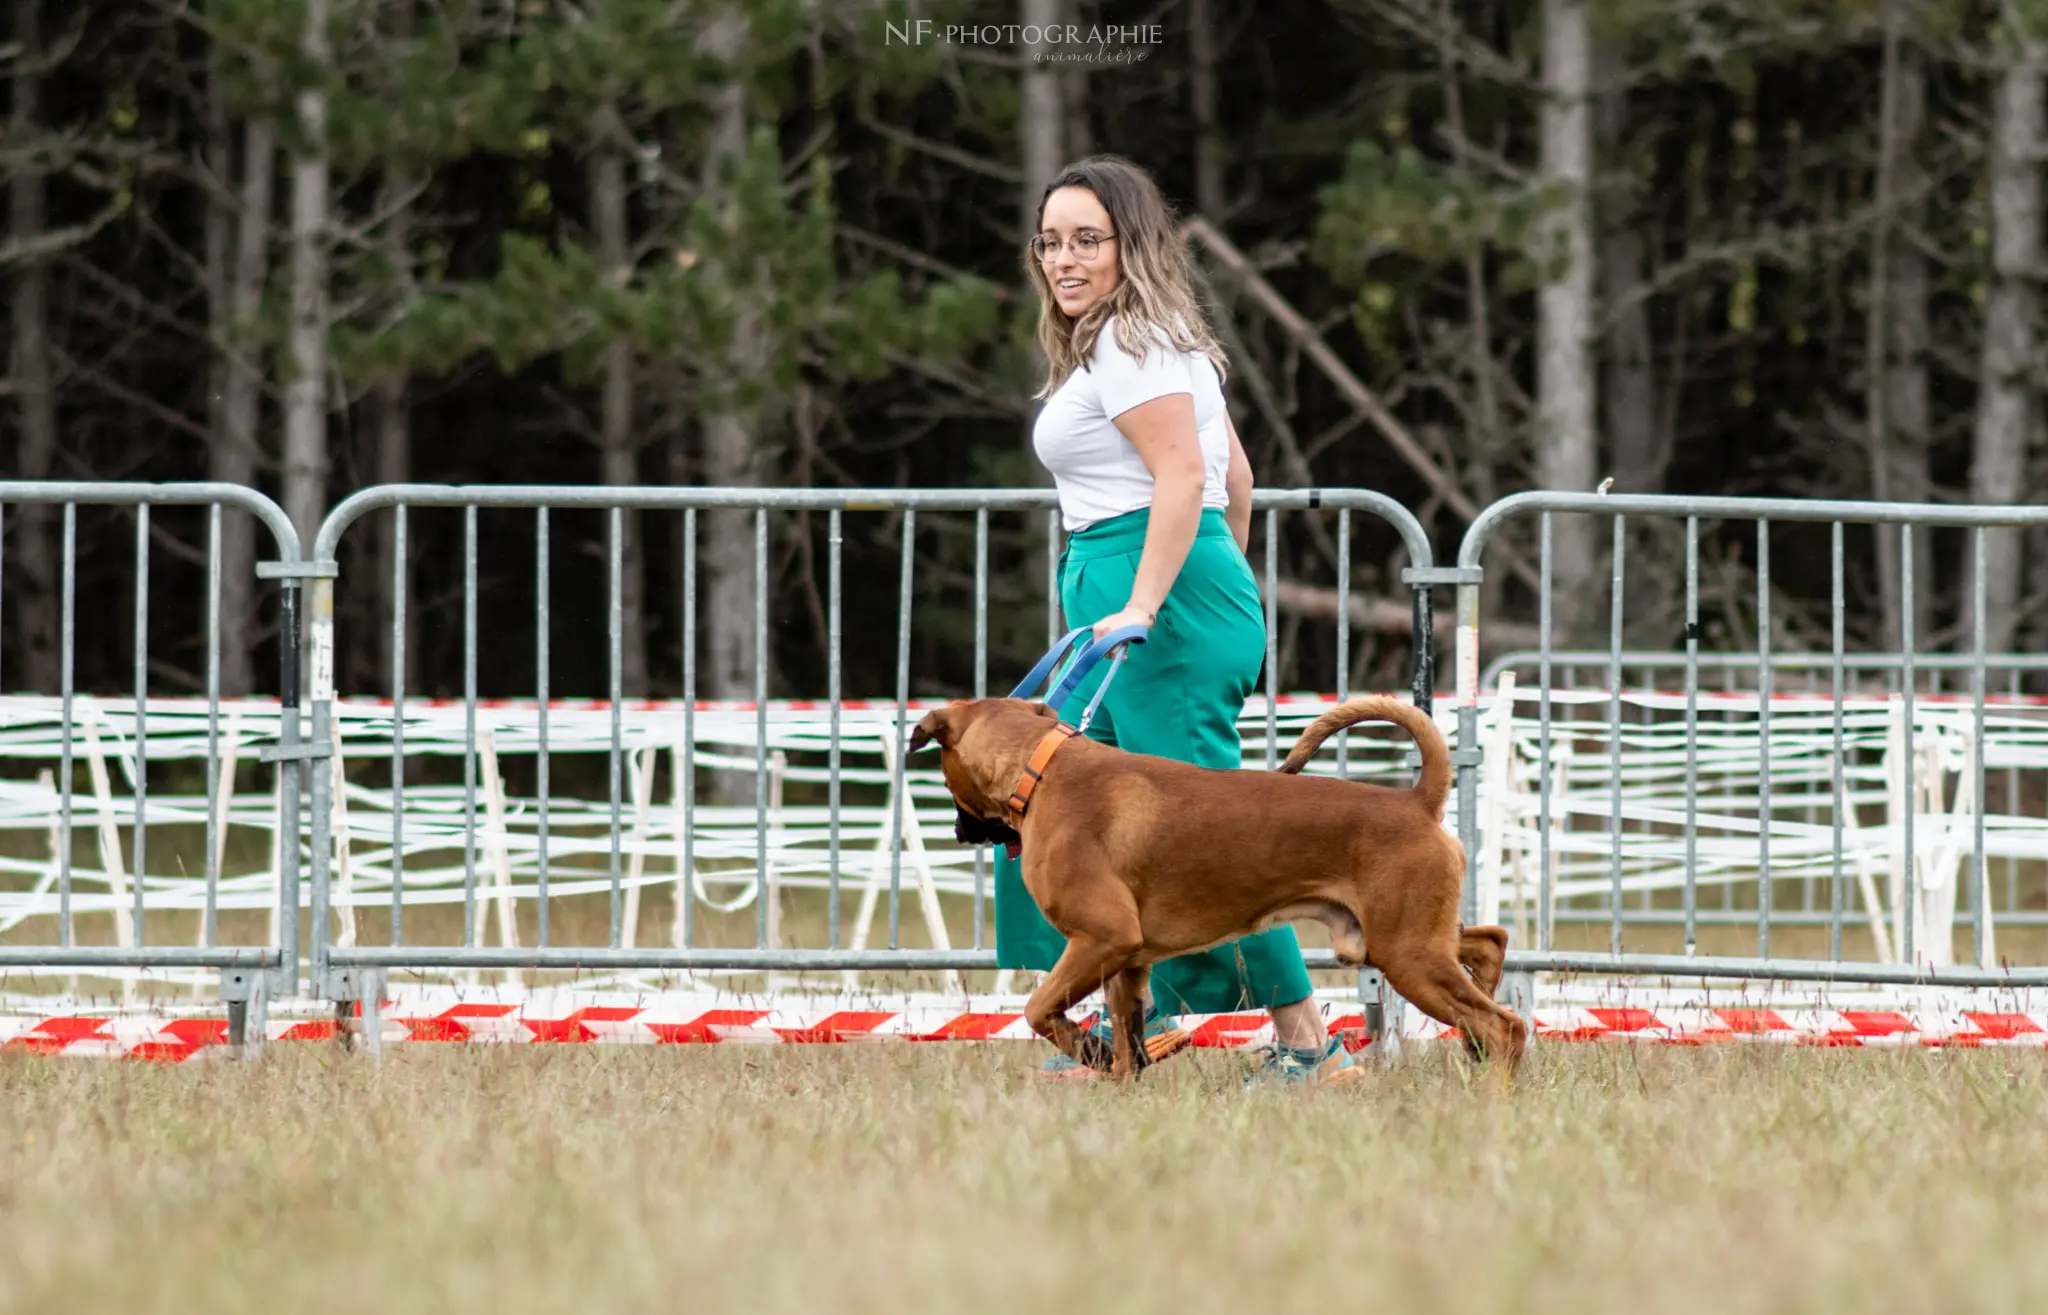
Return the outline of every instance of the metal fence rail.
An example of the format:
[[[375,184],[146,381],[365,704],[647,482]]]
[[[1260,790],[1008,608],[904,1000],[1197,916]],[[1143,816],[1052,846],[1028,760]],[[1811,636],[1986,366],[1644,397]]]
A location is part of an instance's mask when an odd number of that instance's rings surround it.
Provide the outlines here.
[[[1658,820],[1684,810],[1683,652],[1626,651],[1621,656],[1624,828],[1618,842],[1606,829],[1607,721],[1592,716],[1606,707],[1609,654],[1589,649],[1551,653],[1553,827],[1540,836],[1533,815],[1543,720],[1526,714],[1538,695],[1541,652],[1526,649],[1494,657],[1481,676],[1483,736],[1490,755],[1482,787],[1481,905],[1511,877],[1518,941],[1536,918],[1530,871],[1543,844],[1553,848],[1553,879],[1545,912],[1553,924],[1609,925],[1616,910],[1606,885],[1591,878],[1611,843],[1624,848],[1629,897],[1617,907],[1625,927],[1685,924],[1688,914],[1666,898],[1684,871],[1676,851],[1683,838]],[[1774,691],[1771,840],[1777,893],[1791,892],[1794,904],[1770,903],[1772,929],[1825,928],[1831,958],[1856,957],[1866,935],[1879,961],[1897,961],[1885,905],[1869,879],[1871,866],[1897,876],[1889,830],[1910,785],[1932,799],[1969,746],[1957,732],[1975,710],[1967,689],[1974,661],[1970,655],[1935,653],[1914,658],[1925,685],[1916,700],[1931,735],[1913,773],[1902,773],[1898,746],[1903,730],[1902,654],[1850,653],[1842,661],[1850,689],[1843,702],[1843,829],[1834,829],[1831,654],[1772,653]],[[2023,678],[2048,671],[2048,656],[2003,653],[1986,656],[1985,799],[1950,789],[1950,802],[1983,811],[1987,859],[1981,916],[1985,954],[1995,960],[1997,929],[2048,927],[2048,698],[2024,694]],[[1720,653],[1701,661],[1694,789],[1701,828],[1721,830],[1689,924],[1761,931],[1754,854],[1745,852],[1733,802],[1756,797],[1761,771],[1754,691],[1763,659],[1753,653]],[[1922,815],[1924,833],[1958,827],[1954,809]],[[1577,881],[1556,857],[1561,840],[1579,857]],[[1858,869],[1839,882],[1831,860],[1838,851]],[[1518,709],[1512,730],[1499,729],[1503,698]],[[1945,688],[1959,672],[1964,693]]]
[[[36,780],[6,779],[14,819],[53,813],[47,862],[25,858],[11,845],[0,892],[0,969],[51,969],[119,978],[124,996],[134,996],[138,971],[167,976],[217,971],[234,1043],[259,1039],[265,998],[296,991],[300,861],[298,808],[304,761],[298,739],[301,569],[297,534],[281,508],[257,492],[235,485],[113,483],[89,481],[0,481],[0,517],[11,506],[59,507],[61,546],[57,555],[58,688],[11,699],[0,728],[11,765],[39,766]],[[231,895],[227,902],[268,906],[268,930],[258,938],[225,944],[219,916],[223,906],[222,840],[229,818],[216,806],[221,774],[221,645],[245,639],[222,634],[221,609],[223,517],[252,516],[268,533],[274,557],[258,563],[258,576],[279,581],[279,682],[273,726],[247,738],[276,769],[275,849],[271,871],[224,881],[257,899]],[[206,699],[200,716],[190,701],[149,698],[153,543],[163,527],[151,513],[175,507],[204,511],[206,588],[204,599]],[[132,509],[133,564],[128,604],[79,598],[80,510]],[[103,699],[75,688],[81,631],[119,633],[125,624],[134,677],[129,696]],[[79,862],[75,851],[82,814],[89,812],[100,858],[97,868]],[[204,788],[196,792],[178,769],[196,758],[205,764]],[[186,943],[168,941],[169,929],[187,917],[196,929]],[[90,810],[79,799],[79,766],[89,777]],[[152,826],[167,857],[153,872]],[[125,798],[114,790],[117,775],[130,787]]]
[[[337,710],[360,702],[335,686],[334,566],[348,531],[373,513],[389,515],[400,543],[419,513],[447,510],[463,517],[462,655],[465,674],[459,744],[444,720],[436,752],[461,756],[461,784],[417,782],[423,744],[394,658],[387,745],[374,751],[384,767],[370,791],[388,790],[388,914],[362,938],[336,927],[336,800],[349,754],[369,748],[361,739],[311,783],[311,979],[328,999],[373,1001],[377,973],[391,970],[768,971],[992,969],[984,857],[974,857],[970,945],[950,945],[919,856],[918,796],[942,792],[934,772],[908,769],[902,751],[913,717],[913,575],[919,526],[947,519],[973,545],[973,693],[988,693],[991,527],[996,516],[1043,528],[1048,637],[1062,632],[1055,591],[1061,538],[1052,490],[820,490],[463,486],[388,486],[365,490],[334,508],[315,538],[311,644],[311,742],[341,747]],[[1395,501],[1369,490],[1260,490],[1253,505],[1264,526],[1263,578],[1268,618],[1264,762],[1275,763],[1281,718],[1275,618],[1280,516],[1291,511],[1335,513],[1336,668],[1341,698],[1350,664],[1351,544],[1358,514],[1392,525],[1406,551],[1417,638],[1413,697],[1433,706],[1432,589],[1444,581],[1419,522]],[[794,767],[770,698],[770,522],[791,512],[825,516],[826,727],[805,768]],[[626,513],[657,513],[681,518],[681,698],[665,712],[626,712],[622,691],[622,579]],[[604,516],[605,726],[564,727],[548,655],[560,587],[549,575],[551,523],[572,512]],[[699,700],[698,637],[704,599],[699,519],[717,511],[751,516],[752,698],[741,706],[710,710]],[[890,518],[897,526],[893,697],[859,736],[848,726],[843,674],[849,634],[847,610],[843,544],[856,517]],[[824,891],[824,945],[800,949],[778,943],[770,833],[779,820],[770,785],[811,772],[811,824],[823,837],[810,865]],[[413,800],[435,800],[460,835],[461,914],[423,929],[408,915],[407,855],[437,843],[451,865],[450,840],[407,839]],[[488,510],[530,513],[532,612],[513,618],[488,605],[479,563],[479,513]],[[698,853],[699,773],[719,767],[751,788],[753,859]],[[752,943],[708,944],[689,882],[717,862],[752,869]],[[535,638],[532,693],[515,709],[478,698],[478,647],[513,626]],[[676,848],[678,913],[669,943],[636,943],[637,864],[665,839]],[[570,811],[550,761],[571,752],[604,754],[605,799],[575,814],[591,826],[574,861],[564,858],[563,825]],[[887,866],[885,945],[847,945],[842,889],[849,864],[874,865]],[[650,791],[656,744],[688,746],[672,758],[673,822],[635,829]],[[513,893],[495,880],[517,867],[532,924],[500,922],[490,945],[491,900]],[[532,791],[515,801],[497,784],[505,752],[532,754]],[[565,933],[563,887],[604,902]],[[851,771],[850,745],[879,737],[881,772]],[[928,946],[906,943],[905,893],[918,899]],[[406,613],[402,600],[392,607],[390,653],[404,652]],[[1373,749],[1338,746],[1338,771]],[[508,809],[531,807],[514,842]]]
[[[1063,631],[1056,590],[1062,540],[1053,491],[382,486],[349,497],[324,520],[307,559],[278,506],[240,486],[0,482],[0,503],[61,507],[61,676],[55,689],[6,701],[0,739],[0,833],[54,833],[47,860],[0,851],[0,966],[110,976],[220,974],[238,1037],[267,996],[297,991],[374,1008],[384,972],[948,972],[994,969],[986,857],[923,841],[946,824],[943,784],[900,752],[928,692],[915,657],[945,632],[983,696],[1004,616],[992,610],[995,531],[1044,543],[1043,561],[1001,567],[1043,581],[1047,640]],[[1349,694],[1357,517],[1391,526],[1410,565],[1413,700],[1434,714],[1433,588],[1456,586],[1455,827],[1469,854],[1465,916],[1514,923],[1513,972],[2009,987],[2048,985],[2048,966],[2008,966],[2012,941],[2048,924],[2047,706],[2021,691],[2048,658],[1986,652],[1983,607],[1986,534],[2048,523],[2048,508],[1527,493],[1487,507],[1445,569],[1409,511],[1370,490],[1260,490],[1255,496],[1268,635],[1265,697],[1245,710],[1247,767],[1277,763],[1283,739],[1330,703],[1280,693],[1279,527],[1288,514],[1335,515],[1334,542],[1316,522],[1334,574],[1336,700]],[[386,516],[399,562],[420,517],[460,518],[460,698],[406,690],[407,574],[392,579],[388,691],[337,689],[336,652],[373,636],[337,633],[335,581],[354,526]],[[149,698],[151,549],[173,507],[205,514],[205,698]],[[276,702],[221,698],[221,541],[224,515],[261,520],[276,551],[257,573],[279,583],[279,684]],[[627,517],[677,527],[681,697],[663,704],[628,701],[623,686]],[[770,547],[786,516],[823,518],[818,699],[774,701]],[[1553,643],[1555,518],[1597,517],[1609,531],[1605,649]],[[1538,644],[1478,666],[1484,557],[1503,527],[1531,519]],[[1682,651],[1629,647],[1628,528],[1661,523],[1683,547]],[[1925,653],[1916,633],[1915,542],[1935,530],[1968,538],[1969,651]],[[1895,534],[1903,635],[1880,652],[1847,644],[1849,534]],[[1703,633],[1702,532],[1744,525],[1755,643],[1731,647]],[[79,511],[90,508],[133,509],[133,605],[79,609]],[[703,700],[698,643],[713,574],[740,589],[753,655],[743,698]],[[1774,541],[1781,570],[1827,582],[1832,642],[1790,645],[1771,580]],[[73,687],[80,637],[110,625],[133,651],[133,691],[106,699]],[[936,561],[973,611],[936,633],[912,614],[919,561]],[[517,699],[486,697],[477,685],[480,652],[531,641],[533,678]],[[1406,779],[1413,753],[1361,736],[1310,769]],[[893,691],[870,704],[843,688],[855,648],[892,659]],[[220,845],[228,829],[267,831],[274,851],[266,870],[229,872]],[[705,519],[744,516],[748,552],[710,567]],[[242,747],[278,768],[269,802],[228,788]],[[847,544],[879,523],[886,578],[849,578]],[[573,516],[601,519],[600,567],[565,551]],[[101,862],[77,862],[84,771]],[[674,899],[671,925],[641,931],[646,891]],[[514,524],[520,551],[487,546],[479,518]],[[602,654],[578,676],[560,647],[564,635]],[[785,891],[814,923],[798,935],[783,926]],[[1384,985],[1364,977],[1369,1027]]]
[[[1988,681],[1998,659],[1984,648],[1985,533],[2048,523],[2048,508],[1950,507],[1845,501],[1542,493],[1517,494],[1486,509],[1464,535],[1457,564],[1476,578],[1459,584],[1457,668],[1459,743],[1479,743],[1483,691],[1478,659],[1482,622],[1478,573],[1485,550],[1505,523],[1524,516],[1538,518],[1537,778],[1538,926],[1536,948],[1511,956],[1517,969],[1795,980],[1995,986],[2048,985],[2048,967],[1999,967],[1987,946],[1985,799]],[[1942,826],[1942,838],[1969,855],[1969,878],[1960,882],[1972,935],[1968,965],[1952,964],[1948,944],[1928,944],[1929,895],[1954,897],[1954,886],[1929,890],[1923,847],[1930,824],[1911,797],[1895,811],[1895,963],[1856,962],[1842,958],[1845,832],[1857,827],[1853,754],[1869,737],[1855,722],[1851,674],[1872,669],[1889,672],[1897,688],[1899,763],[1914,764],[1918,745],[1935,733],[1921,672],[1966,670],[1970,689],[1957,729],[1965,742],[1963,827]],[[1612,532],[1607,568],[1608,641],[1600,686],[1608,715],[1596,734],[1605,758],[1600,796],[1606,807],[1607,952],[1558,950],[1551,917],[1556,750],[1577,728],[1558,716],[1553,670],[1585,665],[1585,652],[1552,652],[1554,517],[1600,517]],[[1625,943],[1631,782],[1652,770],[1643,745],[1652,738],[1624,720],[1625,702],[1647,709],[1649,701],[1625,683],[1631,655],[1625,646],[1627,524],[1631,519],[1683,523],[1684,651],[1674,662],[1683,679],[1668,718],[1677,728],[1682,803],[1662,816],[1635,809],[1637,826],[1659,828],[1681,847],[1679,890],[1684,954],[1631,954]],[[1754,836],[1756,955],[1739,957],[1699,954],[1702,736],[1702,669],[1739,666],[1754,674],[1742,734],[1751,754],[1753,799],[1733,809]],[[1773,953],[1772,928],[1786,924],[1773,902],[1783,855],[1773,855],[1774,816],[1787,805],[1796,809],[1824,807],[1831,819],[1831,949],[1824,959],[1790,959]],[[1826,653],[1787,654],[1773,647],[1772,530],[1782,522],[1828,526],[1832,645]],[[1916,651],[1914,532],[1934,528],[1969,531],[1973,622],[1970,653],[1936,658]],[[1744,654],[1702,652],[1699,551],[1702,521],[1753,524],[1756,649]],[[1850,653],[1845,645],[1845,528],[1897,531],[1903,638],[1895,653]],[[1777,779],[1788,733],[1813,737],[1811,709],[1804,724],[1785,725],[1777,675],[1793,667],[1827,672],[1825,793]],[[1480,888],[1484,754],[1473,753],[1459,761],[1458,828],[1468,850],[1467,914],[1476,914]]]

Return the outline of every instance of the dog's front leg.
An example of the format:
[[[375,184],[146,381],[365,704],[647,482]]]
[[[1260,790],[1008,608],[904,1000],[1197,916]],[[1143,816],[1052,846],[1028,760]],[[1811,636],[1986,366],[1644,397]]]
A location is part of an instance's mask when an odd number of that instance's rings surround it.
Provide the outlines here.
[[[1066,1015],[1069,1009],[1092,990],[1104,985],[1122,968],[1130,952],[1084,935],[1071,936],[1063,954],[1025,1004],[1025,1017],[1032,1029],[1076,1061],[1098,1070],[1111,1068],[1113,1053],[1098,1038],[1085,1033]],[[1120,1041],[1123,1030],[1112,1016],[1112,1026]]]

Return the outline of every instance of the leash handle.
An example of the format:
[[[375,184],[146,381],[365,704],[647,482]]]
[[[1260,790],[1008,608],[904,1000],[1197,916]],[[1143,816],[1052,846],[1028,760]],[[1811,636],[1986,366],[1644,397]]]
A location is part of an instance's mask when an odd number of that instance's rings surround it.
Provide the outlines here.
[[[1145,642],[1150,630],[1143,626],[1125,626],[1080,649],[1067,669],[1054,683],[1044,702],[1056,708],[1063,704],[1082,680],[1105,655],[1116,652],[1115,662],[1121,664],[1128,643]],[[1083,626],[1070,631],[1059,639],[1009,695],[1013,698],[1030,698],[1035,690],[1051,676],[1060,663],[1082,638],[1090,634],[1093,627]],[[1099,689],[1088,710],[1091,718],[1102,697]]]
[[[1012,691],[1009,698],[1030,698],[1032,694],[1052,673],[1060,661],[1079,638],[1088,633],[1090,627],[1082,627],[1070,631],[1059,639]]]
[[[1087,710],[1088,718],[1092,716],[1118,666],[1125,659],[1127,644],[1146,641],[1150,629],[1142,626],[1128,626],[1116,630],[1096,641],[1084,650],[1046,698],[1047,705],[1057,708],[1064,704],[1085,677],[1104,656],[1115,651],[1116,655],[1111,671],[1097,691]]]
[[[1106,693],[1127,655],[1127,650],[1119,645],[1108,671],[1079,719],[1076,729],[1077,733],[1085,733],[1092,722],[1094,716]]]

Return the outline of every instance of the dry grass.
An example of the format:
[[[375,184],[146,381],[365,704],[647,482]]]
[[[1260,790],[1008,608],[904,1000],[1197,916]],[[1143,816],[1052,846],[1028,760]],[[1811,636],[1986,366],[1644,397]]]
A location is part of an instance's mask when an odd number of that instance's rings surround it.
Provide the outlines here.
[[[1427,1311],[1891,1311],[2024,1310],[2048,1297],[2048,1140],[2048,1058],[2036,1053],[1546,1047],[1508,1098],[1439,1046],[1345,1090],[1240,1094],[1241,1054],[1178,1057],[1134,1091],[1036,1085],[1032,1045],[399,1049],[379,1068],[325,1047],[279,1047],[264,1063],[158,1067],[0,1056],[0,1309],[28,1311],[707,1311],[1267,1310],[1359,1307]]]

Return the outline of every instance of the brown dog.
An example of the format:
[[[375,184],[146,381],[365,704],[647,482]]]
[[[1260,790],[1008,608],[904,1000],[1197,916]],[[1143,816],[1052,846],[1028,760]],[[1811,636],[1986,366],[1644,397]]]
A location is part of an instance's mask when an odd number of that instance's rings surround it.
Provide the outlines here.
[[[1047,705],[1016,699],[957,701],[922,718],[908,746],[912,753],[935,741],[942,747],[942,773],[960,811],[959,837],[970,844],[996,840],[1021,849],[1023,880],[1048,921],[1067,938],[1067,949],[1025,1006],[1029,1025],[1074,1059],[1128,1081],[1149,1061],[1140,1039],[1151,964],[1214,946],[1284,921],[1318,920],[1328,928],[1339,961],[1378,968],[1401,996],[1441,1023],[1458,1028],[1475,1056],[1500,1058],[1512,1075],[1526,1046],[1523,1021],[1495,1001],[1508,937],[1501,927],[1461,927],[1458,900],[1467,862],[1462,844],[1441,825],[1452,772],[1446,742],[1427,714],[1394,698],[1367,697],[1348,702],[1309,725],[1277,772],[1217,770],[1120,750],[1074,734]],[[1298,774],[1328,736],[1367,719],[1395,722],[1415,738],[1423,770],[1412,789]],[[1104,989],[1115,1043],[1109,1051],[1070,1020],[1066,1011],[1096,988]]]

